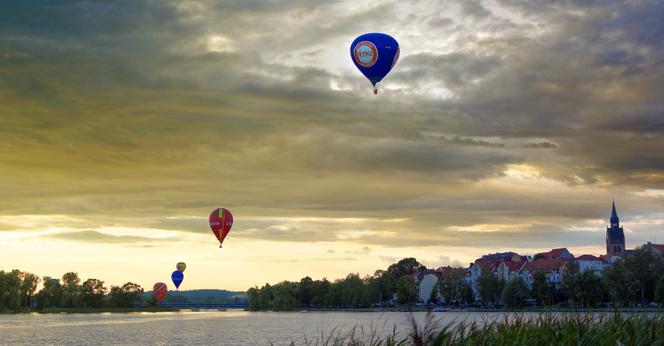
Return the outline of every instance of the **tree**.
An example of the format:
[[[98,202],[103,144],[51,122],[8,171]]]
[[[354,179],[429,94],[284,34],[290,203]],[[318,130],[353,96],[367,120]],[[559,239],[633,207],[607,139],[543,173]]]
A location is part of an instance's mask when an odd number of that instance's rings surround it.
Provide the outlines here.
[[[20,273],[18,270],[14,270],[9,272],[0,271],[0,311],[5,310],[17,310],[21,304],[21,297],[20,290],[21,286]]]
[[[462,288],[464,284],[463,279],[465,274],[462,268],[451,268],[447,273],[447,275],[444,275],[438,284],[440,292],[446,304],[450,304],[453,302],[462,300],[461,299]]]
[[[382,302],[382,294],[380,284],[380,279],[373,276],[369,276],[362,279],[365,283],[366,291],[366,297],[369,304],[374,304]]]
[[[568,297],[569,302],[570,306],[575,307],[579,304],[582,304],[581,297],[580,288],[580,274],[578,265],[572,261],[565,264],[564,281],[562,287]]]
[[[655,295],[655,301],[659,304],[664,304],[664,276],[662,276],[659,280],[656,286]]]
[[[272,302],[272,310],[277,311],[288,311],[296,309],[298,306],[298,302],[297,298],[298,294],[297,289],[297,284],[288,281],[284,281],[277,284],[272,287],[272,291],[274,295]]]
[[[349,274],[345,279],[340,282],[342,287],[342,297],[343,305],[350,307],[359,307],[366,306],[368,303],[364,282],[360,279],[359,274]]]
[[[61,299],[60,306],[69,308],[78,307],[82,306],[82,301],[81,297],[79,284],[80,280],[77,273],[73,272],[67,272],[62,277],[62,294]]]
[[[313,296],[312,297],[312,305],[316,307],[321,307],[325,306],[326,302],[326,297],[330,288],[331,284],[326,278],[321,279],[323,280],[318,280],[314,281],[312,291]]]
[[[628,306],[633,302],[637,296],[638,289],[632,275],[628,270],[623,260],[619,259],[614,264],[612,268],[605,270],[604,275],[604,281],[609,291],[609,293],[616,306]]]
[[[37,276],[31,273],[27,272],[22,272],[21,275],[22,279],[20,292],[22,297],[23,305],[25,307],[31,307],[33,302],[32,302],[34,294],[36,290],[39,280]]]
[[[299,287],[299,291],[298,299],[300,306],[308,308],[311,306],[312,301],[314,292],[313,293],[314,287],[314,282],[308,275],[300,280]]]
[[[272,286],[271,286],[267,283],[262,287],[261,288],[259,294],[259,305],[261,309],[267,310],[272,309],[272,305],[273,295]]]
[[[149,297],[146,302],[146,305],[152,307],[156,307],[158,304],[158,302],[155,296],[153,295]]]
[[[655,253],[648,247],[641,247],[635,251],[632,255],[625,257],[625,265],[632,274],[635,281],[638,301],[643,303],[647,303],[654,300],[655,294],[655,288],[658,278],[664,274],[664,262],[662,258],[659,254]]]
[[[84,306],[91,308],[98,308],[102,307],[103,303],[103,299],[108,289],[104,285],[104,281],[99,280],[91,278],[86,280],[81,286],[81,293]]]
[[[465,283],[462,285],[461,292],[461,301],[466,304],[472,304],[474,301],[474,293],[471,286],[469,284]]]
[[[601,302],[605,301],[608,296],[604,281],[592,271],[587,270],[580,274],[577,281],[578,285],[577,296],[578,301],[585,307],[597,307]]]
[[[399,304],[407,304],[416,303],[418,296],[418,288],[414,281],[411,277],[407,276],[403,276],[398,280],[397,287],[397,298]]]
[[[488,303],[490,304],[494,303],[498,303],[504,284],[503,280],[502,280],[495,275],[488,271],[483,270],[479,277],[477,282],[479,295],[483,303]]]
[[[111,296],[110,300],[111,306],[115,307],[130,308],[135,306],[141,302],[142,296],[144,292],[143,288],[139,285],[131,282],[127,282],[122,286],[112,286],[109,295]]]
[[[395,274],[389,271],[376,270],[373,277],[377,279],[379,288],[380,296],[379,300],[382,302],[391,300],[396,292],[398,278],[395,275]]]
[[[325,305],[328,307],[340,308],[343,303],[342,298],[342,289],[341,285],[340,280],[338,280],[330,284],[329,288],[326,293],[325,300]]]
[[[260,290],[256,287],[252,287],[247,290],[247,295],[249,303],[249,309],[252,311],[256,311],[261,310],[260,299]]]
[[[529,298],[529,290],[524,280],[520,277],[516,276],[511,280],[507,283],[502,293],[502,301],[506,306],[511,307],[516,307],[521,306],[525,299]]]
[[[657,281],[664,273],[664,260],[661,255],[654,253],[649,247],[640,247],[634,253],[617,260],[612,268],[605,272],[605,282],[612,297],[617,304],[628,305],[635,305],[639,303],[647,303],[651,301],[655,298],[655,288]]]
[[[77,273],[75,272],[67,272],[69,273],[65,273],[62,277],[62,283],[63,287],[74,286],[78,285],[80,282],[80,278],[79,278]]]
[[[405,258],[396,263],[389,266],[387,270],[389,272],[399,279],[403,276],[426,270],[426,267],[420,263],[414,258]]]
[[[53,279],[50,277],[46,276],[42,278],[43,287],[37,295],[36,297],[37,307],[40,309],[54,307],[58,307],[61,300],[62,292],[62,288],[60,284],[58,279]]]
[[[552,305],[549,294],[549,286],[546,280],[546,273],[541,270],[537,270],[532,275],[533,281],[531,291],[531,295],[537,300],[539,304],[544,305]]]

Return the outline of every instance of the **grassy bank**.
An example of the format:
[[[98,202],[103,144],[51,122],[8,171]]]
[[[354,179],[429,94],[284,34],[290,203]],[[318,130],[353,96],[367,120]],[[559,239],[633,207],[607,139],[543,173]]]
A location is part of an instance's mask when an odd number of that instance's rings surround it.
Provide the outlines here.
[[[321,335],[315,340],[305,340],[305,345],[321,345],[386,346],[399,345],[434,346],[457,345],[461,346],[490,345],[658,345],[664,344],[664,315],[657,314],[623,315],[619,314],[607,315],[586,314],[556,315],[545,313],[535,316],[525,316],[521,315],[477,322],[458,322],[451,325],[441,326],[434,314],[428,314],[424,322],[419,324],[411,315],[410,326],[407,335],[398,335],[394,332],[387,336],[377,335],[375,331],[367,333],[356,328],[347,333],[335,332],[328,335]]]

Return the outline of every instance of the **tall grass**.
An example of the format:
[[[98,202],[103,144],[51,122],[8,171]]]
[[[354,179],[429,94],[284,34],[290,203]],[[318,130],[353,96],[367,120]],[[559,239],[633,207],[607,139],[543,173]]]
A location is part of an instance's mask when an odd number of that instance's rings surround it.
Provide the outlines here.
[[[304,340],[304,345],[329,346],[385,346],[410,345],[421,346],[466,345],[470,346],[483,345],[617,345],[664,345],[664,314],[630,314],[622,315],[617,313],[612,315],[600,314],[559,314],[543,313],[535,316],[507,315],[501,318],[476,322],[459,322],[442,326],[433,314],[428,314],[422,323],[418,323],[414,316],[410,316],[409,330],[406,335],[398,335],[395,328],[388,336],[378,335],[375,328],[365,331],[356,327],[345,333],[337,330],[326,335],[322,334],[313,340]]]

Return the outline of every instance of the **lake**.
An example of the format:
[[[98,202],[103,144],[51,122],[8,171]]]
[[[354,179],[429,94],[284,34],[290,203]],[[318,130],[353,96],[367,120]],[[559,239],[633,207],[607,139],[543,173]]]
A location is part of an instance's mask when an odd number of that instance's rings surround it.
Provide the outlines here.
[[[284,345],[293,341],[297,344],[321,338],[321,334],[326,338],[332,333],[348,334],[356,325],[355,336],[368,338],[371,334],[390,335],[395,328],[398,335],[407,336],[410,314],[405,312],[248,312],[237,310],[221,311],[138,313],[54,314],[0,315],[0,344],[67,344],[71,345],[94,344],[153,344],[246,345]],[[434,313],[442,325],[464,320],[479,321],[504,317],[506,313],[500,312],[491,313],[455,312]],[[417,311],[413,316],[420,322],[425,319],[426,313]]]

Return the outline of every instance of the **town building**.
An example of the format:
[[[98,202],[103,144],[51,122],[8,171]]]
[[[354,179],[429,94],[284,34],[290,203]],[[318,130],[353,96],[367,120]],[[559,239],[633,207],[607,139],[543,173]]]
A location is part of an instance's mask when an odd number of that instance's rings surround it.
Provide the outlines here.
[[[576,258],[576,262],[579,268],[580,273],[589,270],[594,272],[599,275],[609,266],[608,262],[598,257],[589,254],[585,254],[580,256]]]
[[[564,268],[568,261],[558,258],[542,258],[533,261],[525,263],[518,273],[518,276],[522,278],[528,286],[530,288],[532,288],[533,280],[535,272],[540,271],[545,273],[547,283],[551,284],[559,289],[563,281],[564,272]]]

